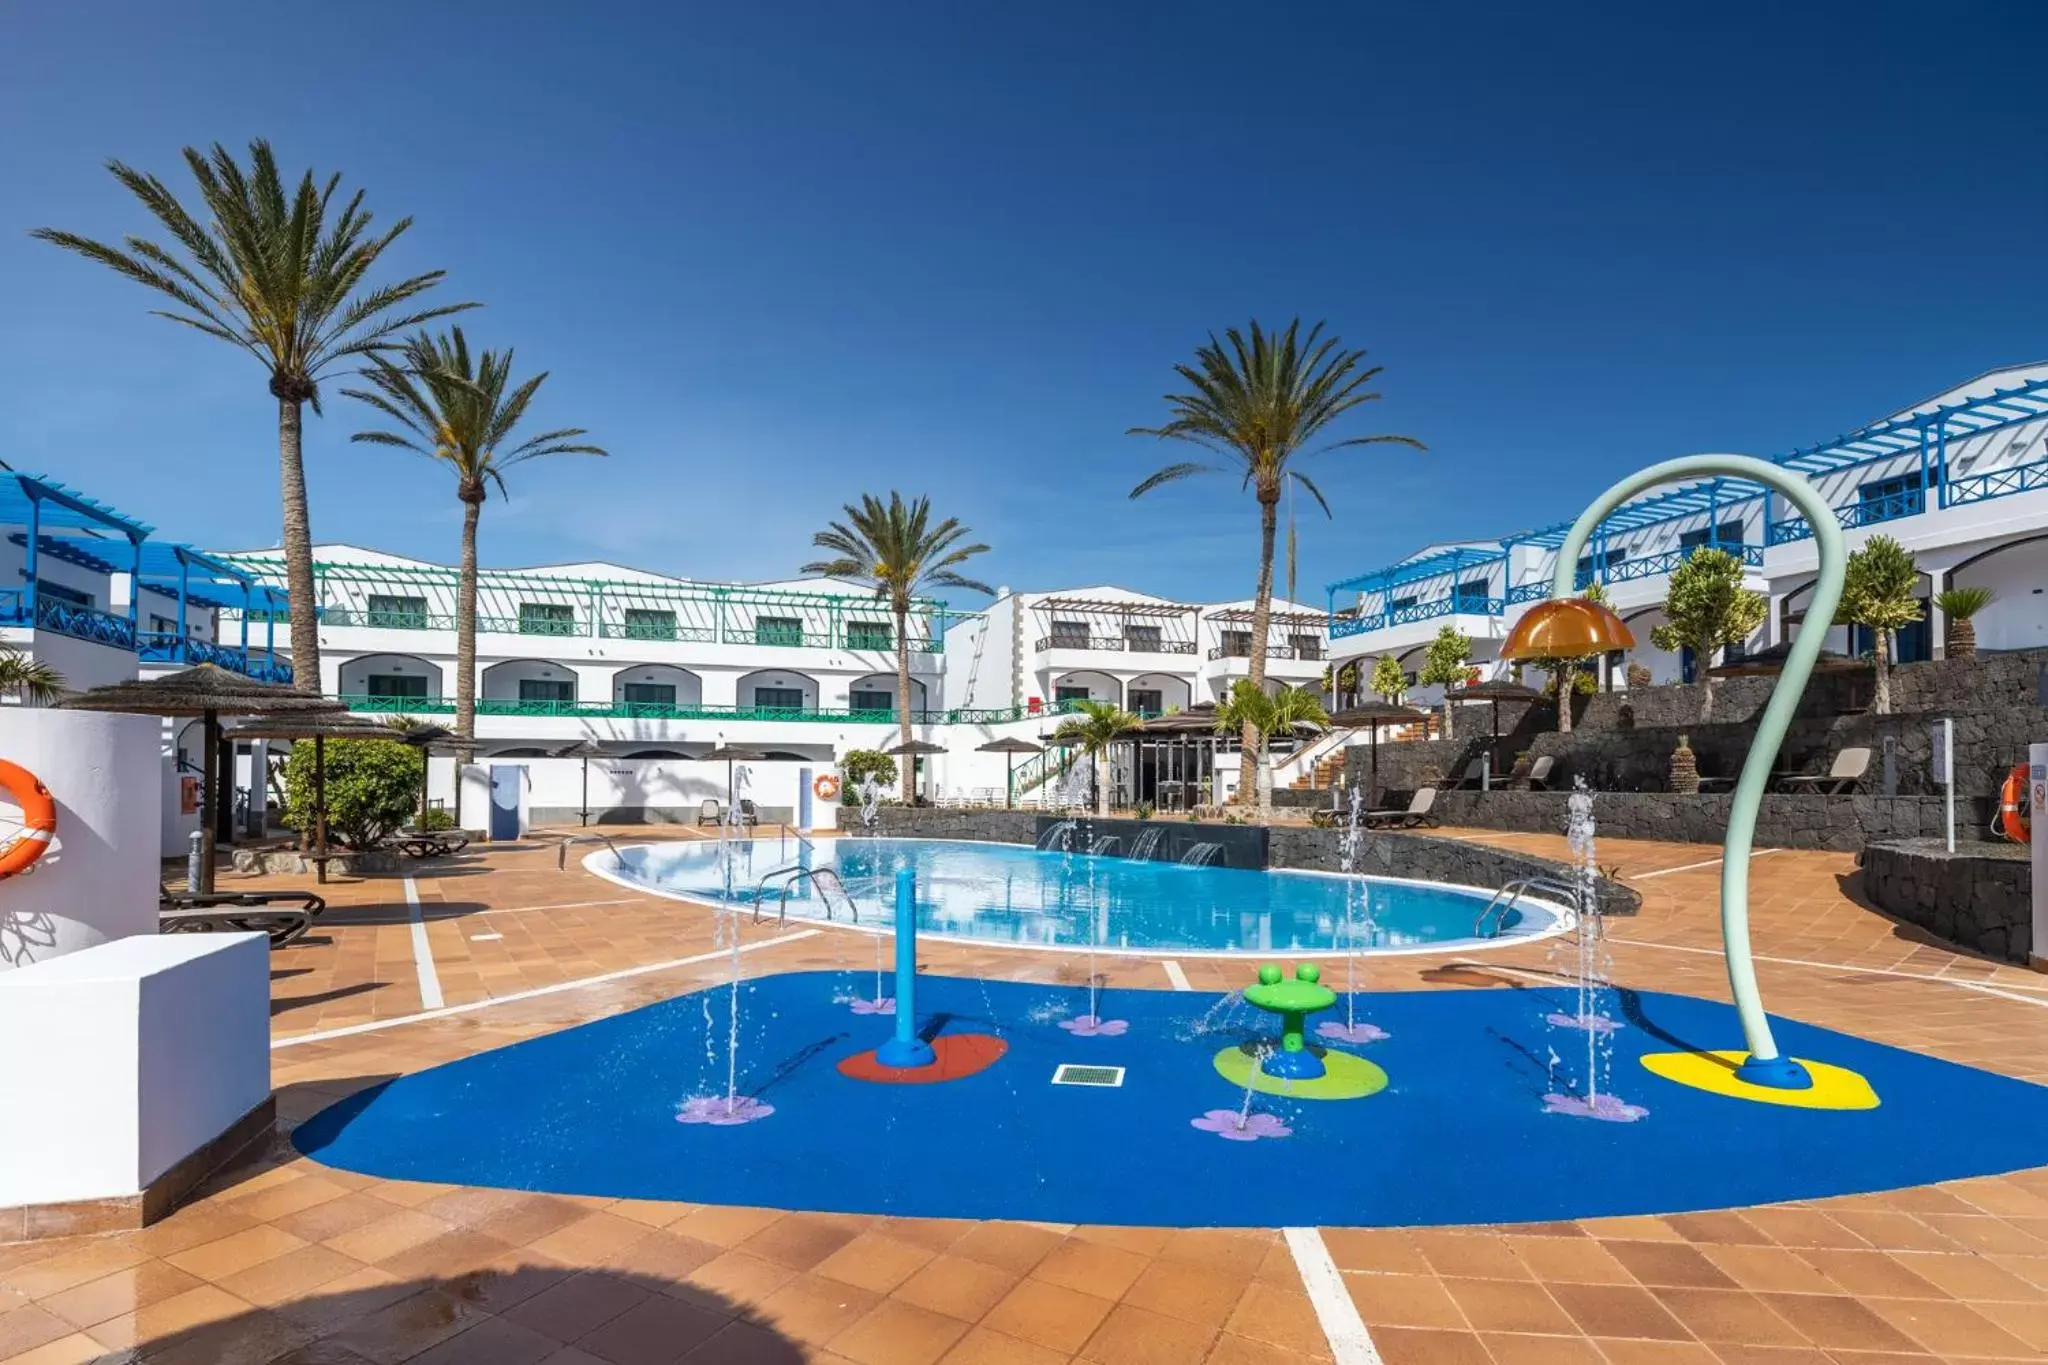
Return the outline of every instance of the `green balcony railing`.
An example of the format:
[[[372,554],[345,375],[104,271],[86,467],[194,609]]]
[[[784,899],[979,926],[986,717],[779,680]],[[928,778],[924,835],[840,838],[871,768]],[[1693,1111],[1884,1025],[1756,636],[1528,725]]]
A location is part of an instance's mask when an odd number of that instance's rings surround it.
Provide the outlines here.
[[[409,630],[440,630],[453,631],[457,625],[453,616],[433,615],[423,612],[382,610],[376,611],[329,607],[319,613],[320,622],[325,626]],[[280,613],[280,624],[289,624]]]
[[[489,716],[562,717],[594,719],[745,720],[896,725],[901,722],[893,709],[751,707],[611,701],[530,700],[478,698],[476,714]],[[452,716],[456,707],[451,697],[405,697],[344,694],[339,699],[352,713]],[[1065,705],[1035,712],[1026,707],[998,708],[922,709],[911,713],[913,724],[998,724],[1058,713],[1073,708]]]
[[[605,621],[600,625],[600,633],[603,638],[651,641],[708,643],[716,641],[717,632],[714,627],[704,626],[674,625],[662,623]]]

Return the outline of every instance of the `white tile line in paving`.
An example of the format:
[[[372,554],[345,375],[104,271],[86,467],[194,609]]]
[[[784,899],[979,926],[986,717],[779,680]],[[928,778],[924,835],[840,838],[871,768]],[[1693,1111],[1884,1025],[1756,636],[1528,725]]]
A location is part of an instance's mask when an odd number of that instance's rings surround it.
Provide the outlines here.
[[[529,906],[496,908],[475,912],[481,916],[581,908],[592,908],[644,903],[646,898],[634,897],[608,900],[597,900]]]
[[[415,879],[409,875],[404,880],[404,891],[408,907],[411,941],[422,1005],[427,1012],[441,1009],[445,1004],[429,942]]]
[[[730,957],[731,949],[720,949],[684,958],[629,968],[424,1012],[272,1040],[272,1050],[369,1033],[412,1023],[469,1013],[493,1007]],[[740,945],[737,951],[743,954],[817,936],[821,931],[812,929],[793,932],[768,939]]]
[[[1761,955],[1755,955],[1754,961],[1783,965],[1792,965],[1834,972],[1885,976],[1936,983],[2048,1008],[2048,1000],[2021,991],[2034,992],[2036,988],[2015,986],[2009,989],[1935,974],[1910,972],[1893,969]],[[1722,956],[1722,949],[1624,939],[1608,936],[1608,942],[1627,946],[1700,955]]]
[[[1191,986],[1178,960],[1167,959],[1160,964],[1173,989],[1177,991],[1190,991]]]
[[[1629,881],[1640,880],[1683,872],[1703,869],[1719,865],[1723,860],[1720,856],[1703,861],[1624,876],[1624,884]],[[1767,848],[1753,851],[1751,855],[1752,859],[1765,856],[1783,850]]]
[[[1329,1343],[1335,1365],[1383,1365],[1383,1359],[1372,1340],[1345,1283],[1317,1228],[1289,1227],[1282,1231],[1319,1323]]]

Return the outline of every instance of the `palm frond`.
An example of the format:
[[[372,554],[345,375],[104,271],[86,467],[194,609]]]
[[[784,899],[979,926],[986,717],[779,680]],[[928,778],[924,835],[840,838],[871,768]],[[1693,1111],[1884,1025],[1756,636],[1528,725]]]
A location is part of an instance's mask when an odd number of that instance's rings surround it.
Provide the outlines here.
[[[804,566],[804,572],[817,572],[866,583],[881,597],[889,598],[899,612],[907,611],[912,597],[935,587],[952,587],[992,594],[992,588],[959,572],[959,566],[990,549],[986,544],[962,544],[972,533],[954,517],[932,525],[929,498],[905,499],[900,492],[892,492],[886,504],[873,494],[863,494],[860,502],[842,507],[842,519],[833,521],[812,537],[812,544],[833,556]]]

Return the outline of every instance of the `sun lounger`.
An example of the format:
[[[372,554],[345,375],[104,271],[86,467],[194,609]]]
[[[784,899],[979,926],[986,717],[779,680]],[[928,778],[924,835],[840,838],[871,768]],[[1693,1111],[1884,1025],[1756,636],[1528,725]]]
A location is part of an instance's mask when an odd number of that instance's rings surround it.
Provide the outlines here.
[[[1856,787],[1867,772],[1871,757],[1871,749],[1863,746],[1843,748],[1837,753],[1825,774],[1811,775],[1797,775],[1780,778],[1778,785],[1781,792],[1823,791],[1829,795],[1843,794]]]
[[[706,798],[701,801],[699,813],[696,823],[698,826],[711,825],[715,826],[724,823],[723,805],[714,798]]]
[[[303,935],[326,906],[325,898],[311,891],[287,891],[202,894],[161,890],[159,932],[266,932],[273,949],[284,947]]]
[[[1458,779],[1447,787],[1448,790],[1462,790],[1481,787],[1485,782],[1486,758],[1482,756],[1469,762]]]
[[[1525,780],[1529,790],[1548,790],[1548,782],[1555,765],[1555,757],[1550,755],[1541,755],[1534,759]]]
[[[1414,827],[1426,824],[1433,826],[1438,823],[1432,812],[1436,789],[1432,787],[1425,787],[1418,790],[1407,807],[1366,812],[1362,817],[1363,823],[1373,827],[1395,826]]]

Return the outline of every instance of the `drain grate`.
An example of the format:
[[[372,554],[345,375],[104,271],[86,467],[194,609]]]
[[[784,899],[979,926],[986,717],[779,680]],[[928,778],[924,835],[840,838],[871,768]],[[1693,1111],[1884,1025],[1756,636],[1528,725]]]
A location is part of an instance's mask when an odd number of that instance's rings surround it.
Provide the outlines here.
[[[1126,1068],[1115,1066],[1090,1065],[1069,1063],[1060,1065],[1056,1070],[1052,1080],[1054,1085],[1065,1085],[1116,1088],[1123,1084]]]

